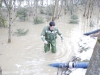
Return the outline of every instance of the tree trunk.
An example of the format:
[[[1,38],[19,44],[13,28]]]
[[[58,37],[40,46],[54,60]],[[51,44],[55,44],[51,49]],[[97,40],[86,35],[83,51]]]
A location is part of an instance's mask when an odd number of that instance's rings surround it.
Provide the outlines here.
[[[86,15],[87,8],[88,6],[88,2],[90,1],[87,0],[86,4],[83,6],[85,7],[83,17],[87,16]]]
[[[9,32],[8,39],[8,43],[11,43],[11,11],[9,11],[9,29],[8,34]]]
[[[100,18],[99,20],[100,14],[100,8],[97,14],[97,29],[99,26],[99,22]]]
[[[58,14],[57,18],[59,19],[59,17],[61,13],[63,6],[63,0],[61,2],[61,6],[59,11]]]
[[[88,19],[90,14],[91,2],[91,0],[89,0],[88,9],[87,15],[86,13],[87,19]]]
[[[35,9],[37,15],[38,11],[38,0],[36,0],[36,11]]]
[[[11,43],[11,19],[12,21],[11,14],[12,4],[12,0],[9,1],[9,4],[7,4],[6,0],[4,0],[4,2],[8,10],[9,15],[8,13],[9,19],[9,25],[8,38],[8,43]]]
[[[34,0],[34,11],[33,9],[34,13],[33,17],[35,17],[37,13],[38,1],[39,0]]]
[[[70,14],[73,15],[74,7],[75,9],[74,5],[73,0],[71,0],[70,3],[71,4],[67,6],[71,7],[69,8],[70,10]]]
[[[64,7],[64,14],[66,15],[67,14],[68,6],[68,0],[63,1],[65,2]]]
[[[52,20],[53,22],[56,18],[57,10],[58,3],[58,0],[55,0],[55,5],[53,15]]]
[[[94,48],[94,50],[92,56],[90,60],[89,65],[87,69],[86,75],[100,75],[100,34],[99,34],[96,44]]]

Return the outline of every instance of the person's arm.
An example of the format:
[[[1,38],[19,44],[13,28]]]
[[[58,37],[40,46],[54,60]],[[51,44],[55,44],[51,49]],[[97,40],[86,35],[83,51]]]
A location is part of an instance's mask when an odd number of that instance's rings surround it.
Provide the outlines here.
[[[47,44],[47,41],[45,39],[45,33],[46,31],[44,27],[41,33],[41,38],[44,43]]]
[[[61,32],[57,29],[57,33],[61,38],[62,41],[63,39],[63,37]]]

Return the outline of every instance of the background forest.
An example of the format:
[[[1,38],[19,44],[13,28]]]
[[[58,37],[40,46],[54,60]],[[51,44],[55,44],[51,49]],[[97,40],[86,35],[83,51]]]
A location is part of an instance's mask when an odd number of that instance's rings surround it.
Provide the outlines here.
[[[100,10],[100,1],[98,0],[0,0],[0,27],[9,27],[8,41],[10,44],[11,40],[11,27],[16,20],[19,19],[19,21],[29,21],[33,23],[33,24],[37,24],[52,20],[58,19],[62,16],[67,15],[71,18],[70,19],[69,23],[78,23],[80,20],[80,16],[84,16],[82,17],[84,18],[90,23],[88,23],[84,26],[89,26],[93,27],[96,23],[96,27],[100,26],[99,25],[98,22],[99,24],[100,14],[99,16]],[[21,32],[24,30],[19,29],[16,31]],[[24,31],[26,32],[29,30]],[[80,12],[80,14],[77,13]]]

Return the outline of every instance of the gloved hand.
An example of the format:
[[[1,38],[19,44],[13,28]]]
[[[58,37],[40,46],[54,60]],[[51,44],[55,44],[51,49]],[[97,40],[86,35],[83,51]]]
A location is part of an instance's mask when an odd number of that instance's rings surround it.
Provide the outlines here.
[[[48,42],[46,41],[44,41],[44,44],[48,44]]]

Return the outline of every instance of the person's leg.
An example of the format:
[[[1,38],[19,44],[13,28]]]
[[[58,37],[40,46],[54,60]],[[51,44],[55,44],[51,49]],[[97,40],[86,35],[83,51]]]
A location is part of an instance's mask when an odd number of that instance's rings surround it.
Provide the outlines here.
[[[44,44],[44,49],[45,53],[50,50],[50,44],[48,43],[49,44]]]
[[[54,41],[51,41],[51,47],[52,53],[56,53],[56,40],[52,40]]]

